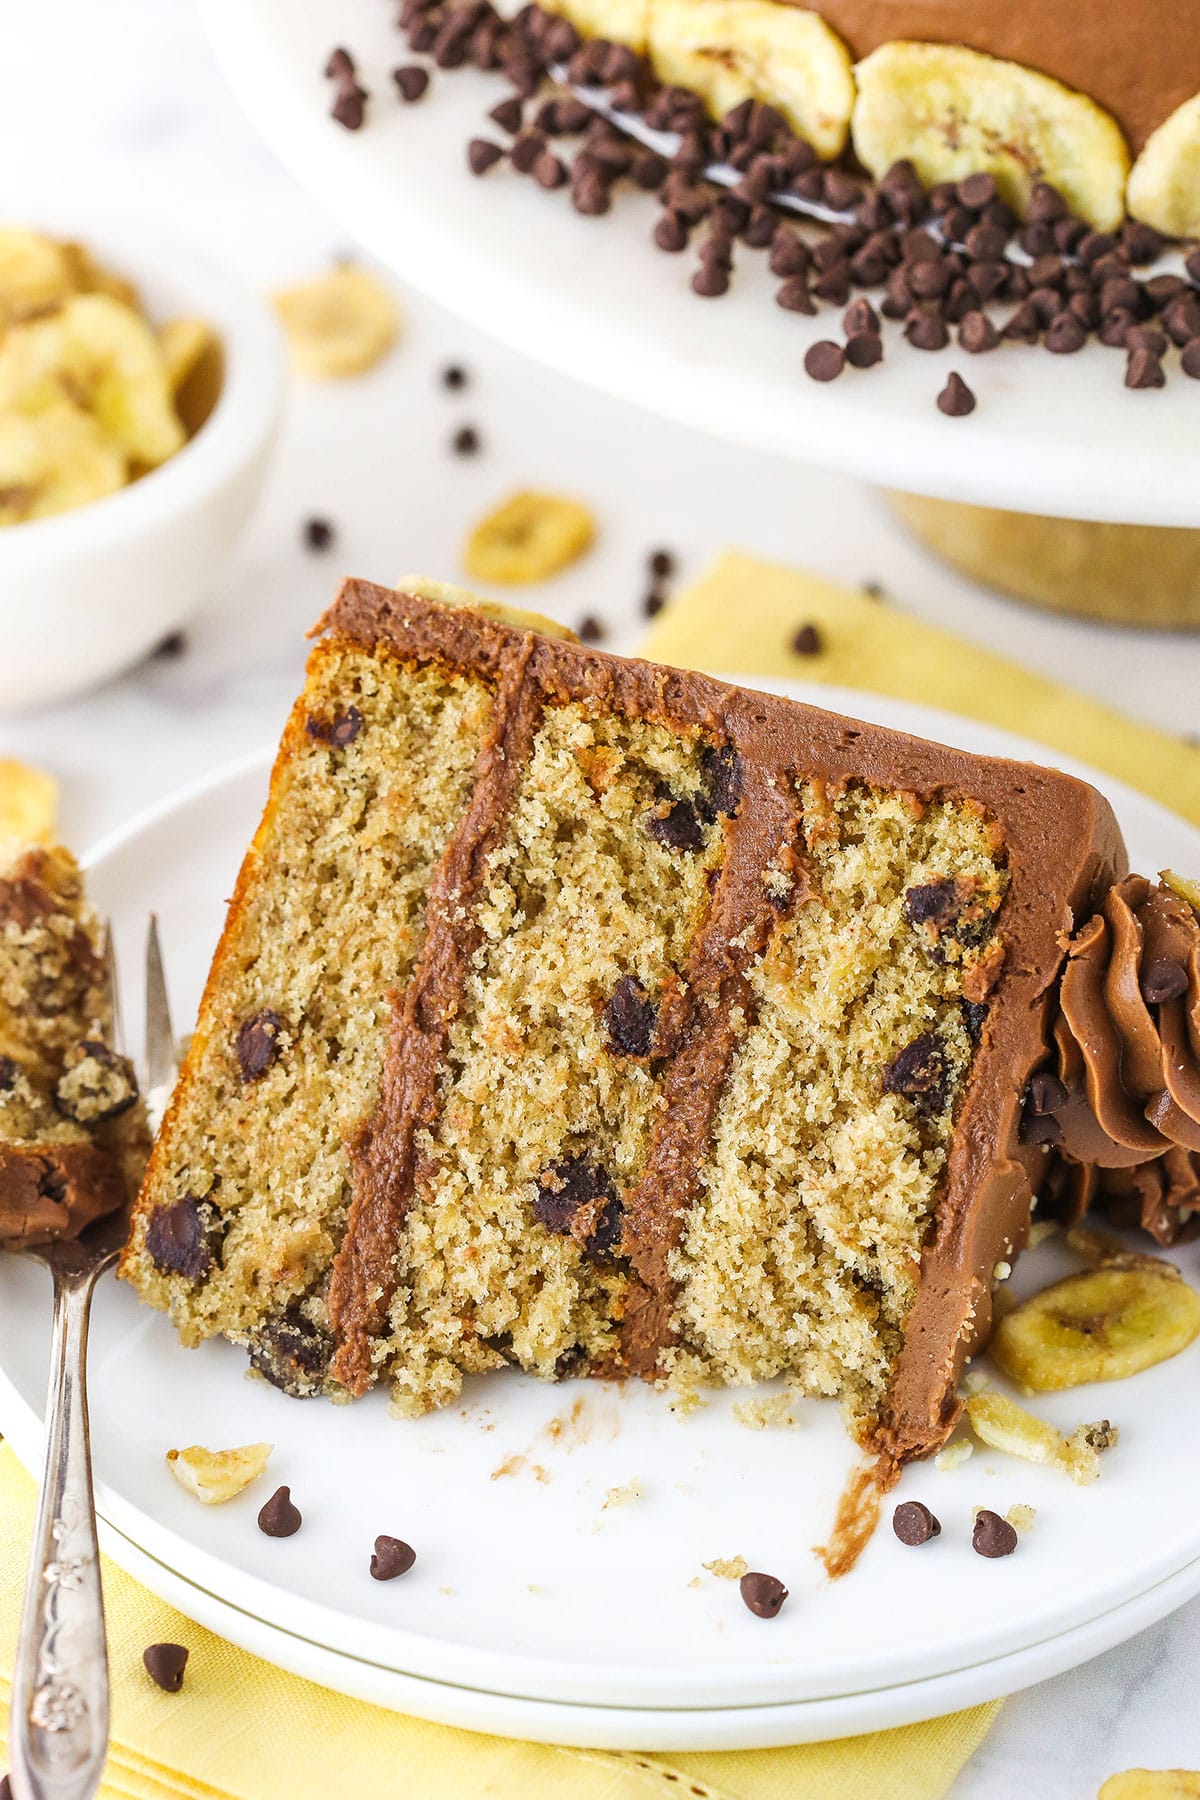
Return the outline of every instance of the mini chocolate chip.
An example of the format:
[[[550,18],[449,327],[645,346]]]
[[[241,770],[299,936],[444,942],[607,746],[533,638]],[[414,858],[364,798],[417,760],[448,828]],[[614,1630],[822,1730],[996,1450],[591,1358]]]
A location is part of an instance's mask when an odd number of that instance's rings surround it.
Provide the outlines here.
[[[847,336],[851,338],[863,333],[879,334],[880,324],[878,315],[873,307],[865,297],[859,297],[847,308],[842,321],[843,329]]]
[[[163,1642],[148,1646],[143,1653],[143,1663],[149,1675],[159,1688],[169,1693],[178,1693],[182,1688],[185,1669],[189,1654],[188,1648],[178,1644]]]
[[[964,1027],[971,1042],[978,1045],[981,1039],[983,1026],[988,1014],[989,1008],[987,1004],[964,999],[960,999],[960,1009],[962,1014]]]
[[[430,77],[426,69],[418,65],[405,65],[392,70],[392,77],[401,99],[409,104],[422,98],[428,89]]]
[[[1065,1107],[1069,1097],[1067,1088],[1051,1070],[1039,1070],[1030,1078],[1028,1107],[1032,1113],[1040,1117],[1054,1115]]]
[[[286,1027],[286,1022],[280,1014],[269,1009],[263,1009],[244,1022],[239,1028],[235,1042],[235,1053],[242,1079],[246,1083],[262,1078],[274,1064],[281,1052],[280,1035]]]
[[[931,923],[940,929],[956,920],[960,911],[958,883],[952,878],[945,878],[913,886],[905,890],[904,913],[908,924],[915,926]]]
[[[1074,354],[1083,348],[1087,335],[1086,329],[1070,310],[1057,313],[1050,322],[1045,334],[1044,345],[1047,350],[1055,354]]]
[[[200,1280],[210,1269],[212,1261],[208,1227],[211,1208],[190,1194],[170,1205],[157,1207],[151,1212],[145,1235],[145,1251],[158,1269],[164,1273],[180,1275],[192,1282]]]
[[[683,251],[687,246],[689,239],[688,227],[679,213],[672,210],[666,210],[656,223],[653,235],[656,246],[665,252],[673,254]]]
[[[468,383],[467,371],[460,365],[452,364],[447,366],[442,370],[440,379],[443,387],[451,391],[459,391],[466,387]]]
[[[1183,347],[1180,359],[1180,365],[1185,375],[1193,379],[1200,379],[1200,335]]]
[[[523,109],[521,99],[516,96],[510,96],[499,103],[489,111],[488,117],[507,133],[514,135],[520,131],[523,123]]]
[[[772,274],[782,278],[806,273],[812,264],[811,252],[804,241],[789,231],[780,231],[775,237],[767,263]]]
[[[896,1053],[884,1070],[882,1091],[909,1099],[919,1111],[931,1114],[941,1112],[947,1103],[948,1071],[943,1043],[935,1030],[922,1034]]]
[[[363,720],[360,710],[352,705],[345,712],[330,720],[311,718],[306,721],[306,731],[310,737],[333,748],[345,748],[354,742],[362,728]]]
[[[951,371],[943,388],[937,398],[938,409],[947,417],[958,417],[968,415],[974,411],[977,402],[973,393],[956,371]]]
[[[811,379],[823,383],[831,382],[841,373],[844,365],[844,353],[841,346],[830,340],[820,340],[809,347],[804,359],[805,370]]]
[[[585,1247],[585,1259],[593,1264],[603,1264],[611,1261],[620,1244],[623,1230],[624,1208],[619,1198],[614,1194],[605,1204],[597,1215]]]
[[[0,1093],[9,1092],[15,1087],[18,1077],[21,1072],[18,1064],[14,1059],[4,1054],[0,1054]]]
[[[696,853],[704,847],[704,833],[695,806],[687,799],[678,799],[670,804],[665,814],[652,813],[645,824],[650,836],[672,849]]]
[[[604,1010],[603,1016],[610,1047],[620,1055],[643,1057],[649,1055],[657,1016],[656,1006],[639,981],[630,974],[620,978]]]
[[[893,1515],[893,1530],[897,1538],[906,1546],[920,1546],[941,1533],[940,1523],[927,1506],[918,1501],[909,1501],[897,1505]]]
[[[690,284],[693,292],[702,297],[721,297],[728,291],[730,284],[729,274],[719,264],[709,263],[701,267],[693,276]]]
[[[333,544],[335,537],[335,529],[330,521],[322,517],[311,517],[304,522],[303,535],[306,548],[315,552],[325,551]]]
[[[454,455],[465,457],[477,455],[481,447],[480,435],[476,428],[468,425],[457,429],[451,441],[451,448]]]
[[[379,1582],[391,1580],[406,1573],[414,1566],[416,1559],[415,1551],[405,1541],[386,1535],[376,1537],[374,1551],[370,1560],[370,1575]]]
[[[806,623],[797,629],[792,638],[790,646],[794,654],[807,657],[819,654],[823,648],[821,633],[814,623]]]
[[[550,151],[546,149],[535,161],[532,167],[532,173],[537,184],[548,191],[553,191],[567,184],[568,172],[565,163]]]
[[[9,1776],[7,1774],[0,1779],[0,1800],[14,1800],[14,1797]]]
[[[1125,377],[1125,386],[1130,389],[1137,390],[1164,387],[1165,375],[1160,361],[1151,351],[1143,349],[1133,349],[1129,351]]]
[[[1017,1533],[1013,1526],[1005,1519],[993,1511],[981,1509],[976,1516],[972,1539],[972,1547],[979,1555],[992,1559],[1000,1558],[1011,1554],[1017,1548]]]
[[[583,643],[597,643],[602,641],[606,635],[604,627],[600,620],[593,615],[587,615],[580,622],[577,635]]]
[[[503,152],[500,147],[490,140],[475,138],[469,142],[467,149],[468,166],[471,173],[477,177],[485,174],[502,160]]]
[[[1029,220],[1035,222],[1053,222],[1063,217],[1067,211],[1066,202],[1056,188],[1044,181],[1034,184],[1026,209],[1026,215]]]
[[[809,293],[808,278],[806,274],[797,274],[783,281],[776,293],[776,304],[783,309],[811,316],[815,315],[817,309]]]
[[[289,1486],[279,1487],[258,1513],[258,1524],[261,1531],[270,1537],[280,1538],[292,1536],[301,1528],[302,1516],[291,1500]]]
[[[1122,245],[1131,264],[1137,266],[1154,262],[1164,249],[1166,241],[1160,233],[1152,227],[1139,221],[1130,219],[1125,221],[1122,230]]]
[[[845,348],[845,359],[852,367],[864,369],[874,366],[883,359],[883,344],[881,335],[877,332],[866,331],[855,334],[848,338]]]
[[[957,186],[957,197],[962,205],[974,211],[980,211],[996,197],[996,185],[994,177],[990,173],[977,172],[969,175],[960,181]]]
[[[743,791],[743,774],[741,760],[734,746],[706,744],[701,753],[700,762],[712,815],[723,814],[731,817],[736,815]]]
[[[1145,350],[1157,357],[1164,355],[1168,346],[1168,341],[1165,333],[1155,327],[1134,325],[1127,329],[1125,337],[1125,347],[1130,350],[1135,349]]]
[[[923,351],[934,352],[944,348],[950,339],[945,321],[940,312],[926,312],[912,308],[905,319],[904,336],[912,346]]]
[[[1062,1142],[1062,1129],[1054,1115],[1037,1113],[1027,1106],[1022,1114],[1018,1130],[1018,1141],[1024,1145],[1056,1146]]]
[[[643,613],[648,618],[656,617],[663,609],[667,603],[665,596],[656,591],[651,591],[645,597],[642,604]]]
[[[1149,1004],[1161,1004],[1183,996],[1188,990],[1188,972],[1182,964],[1172,958],[1156,958],[1149,963],[1142,975],[1140,988],[1143,999]]]
[[[1015,311],[1002,328],[1001,335],[1006,340],[1033,344],[1039,341],[1042,324],[1036,309],[1025,300]]]
[[[369,96],[366,90],[351,78],[346,78],[340,86],[331,109],[331,117],[347,130],[356,131],[365,123],[366,107]]]
[[[580,1208],[598,1199],[610,1201],[617,1196],[607,1172],[579,1156],[571,1156],[559,1161],[537,1182],[532,1204],[534,1216],[545,1229],[557,1235],[569,1235],[575,1216]]]
[[[656,579],[669,579],[676,573],[676,560],[673,553],[665,549],[655,549],[648,558],[648,566],[651,573]]]
[[[747,1608],[757,1617],[767,1619],[777,1616],[788,1596],[788,1589],[777,1577],[761,1572],[748,1572],[742,1576],[739,1584],[741,1596]]]
[[[356,67],[354,60],[345,48],[339,46],[331,50],[323,71],[327,79],[341,80],[355,77]]]
[[[151,654],[155,660],[175,660],[186,651],[188,642],[186,635],[183,631],[175,631],[162,638]],[[4,1800],[1,1793],[0,1800]]]

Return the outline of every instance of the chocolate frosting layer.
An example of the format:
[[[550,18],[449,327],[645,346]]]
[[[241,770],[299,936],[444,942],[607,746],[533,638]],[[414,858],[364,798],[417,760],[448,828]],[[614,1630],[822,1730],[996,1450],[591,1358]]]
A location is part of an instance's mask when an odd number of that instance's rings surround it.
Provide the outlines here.
[[[1133,874],[1110,890],[1101,907],[1069,940],[1053,1034],[1056,1073],[1062,1089],[1043,1112],[1043,1134],[1066,1162],[1097,1172],[1089,1179],[1071,1178],[1068,1210],[1075,1215],[1098,1193],[1128,1221],[1141,1223],[1163,1242],[1175,1241],[1200,1203],[1200,919],[1186,902],[1166,886]]]
[[[794,828],[782,796],[801,777],[832,784],[859,781],[917,797],[978,803],[990,814],[1006,857],[1010,883],[998,923],[1007,950],[960,1107],[945,1182],[921,1261],[921,1276],[875,1446],[897,1462],[928,1453],[945,1439],[961,1409],[954,1391],[966,1357],[990,1329],[993,1268],[1022,1245],[1028,1231],[1034,1188],[1046,1170],[1045,1150],[1020,1139],[1021,1099],[1030,1076],[1043,1060],[1065,942],[1127,866],[1116,821],[1103,798],[1083,783],[1055,771],[965,753],[689,672],[629,660],[498,622],[469,606],[453,606],[351,580],[318,629],[412,664],[431,662],[481,677],[503,692],[505,672],[519,664],[534,706],[574,701],[706,736],[740,757],[747,773],[742,802],[730,820],[722,875],[688,975],[716,1005],[694,1005],[675,1056],[676,1104],[665,1108],[643,1179],[628,1197],[627,1249],[637,1273],[622,1349],[629,1372],[650,1372],[669,1329],[672,1295],[666,1266],[706,1149],[707,1130],[737,1039],[744,964],[734,936],[752,948],[770,925],[750,873],[770,866]],[[429,1052],[456,1003],[457,959],[436,941],[445,930],[460,930],[431,894],[425,951],[413,998],[402,998],[391,1034],[382,1108],[364,1127],[355,1150],[365,1182],[355,1199],[354,1237],[369,1255],[344,1245],[335,1276],[339,1378],[354,1388],[370,1380],[370,1342],[398,1277],[387,1261],[412,1195],[411,1171],[392,1165],[389,1145],[404,1152],[412,1114],[431,1103]],[[458,891],[459,864],[489,836],[482,816],[452,840],[437,882],[448,896]],[[498,730],[515,703],[509,693],[497,710]]]
[[[987,4],[980,0],[795,0],[819,12],[859,59],[885,42],[903,39],[963,45],[1036,69],[1089,96],[1118,120],[1135,154],[1153,130],[1182,103],[1200,92],[1200,0],[1123,0],[1122,4],[1047,4],[1045,0],[1005,0],[1005,4]]]

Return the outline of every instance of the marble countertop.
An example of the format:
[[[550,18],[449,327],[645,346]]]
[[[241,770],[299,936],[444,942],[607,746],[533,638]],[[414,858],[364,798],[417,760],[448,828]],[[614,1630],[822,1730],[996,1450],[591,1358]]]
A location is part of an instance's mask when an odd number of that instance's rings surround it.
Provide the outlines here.
[[[653,547],[670,547],[685,581],[727,545],[802,565],[850,583],[880,582],[893,603],[1173,731],[1194,732],[1200,681],[1200,637],[1121,632],[1057,619],[1004,602],[936,565],[899,530],[880,496],[852,482],[701,438],[548,376],[401,288],[406,327],[401,349],[369,379],[294,388],[266,493],[229,573],[187,634],[186,648],[68,706],[0,721],[0,756],[17,755],[53,770],[64,785],[63,834],[84,847],[152,802],[246,751],[273,744],[301,677],[306,632],[344,570],[388,582],[413,569],[456,580],[466,525],[514,486],[547,486],[585,498],[602,523],[597,552],[528,603],[576,624],[587,613],[602,619],[612,648],[634,649],[644,625],[645,559]],[[171,223],[265,288],[305,275],[351,246],[279,166],[229,97],[186,0],[61,0],[57,7],[11,9],[0,25],[0,217],[36,219],[38,194]],[[1009,1800],[1020,1786],[1044,1800],[1085,1800],[1115,1769],[1200,1764],[1193,1686],[1200,1655],[1200,1601],[1076,1672],[1014,1697],[953,1791],[954,1800]],[[321,556],[303,549],[302,522],[315,514],[335,524],[336,546]],[[464,423],[479,430],[480,454],[456,459],[449,440]],[[438,374],[452,360],[470,371],[466,390],[448,394]]]

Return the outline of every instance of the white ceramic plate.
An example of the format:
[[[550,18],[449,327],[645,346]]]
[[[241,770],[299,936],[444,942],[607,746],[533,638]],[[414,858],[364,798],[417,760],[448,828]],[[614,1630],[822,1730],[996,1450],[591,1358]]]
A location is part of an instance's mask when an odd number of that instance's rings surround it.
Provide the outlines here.
[[[97,1298],[91,1360],[99,1510],[145,1554],[211,1596],[311,1645],[423,1680],[536,1702],[666,1710],[748,1708],[850,1698],[952,1675],[1083,1628],[1080,1655],[1091,1654],[1087,1628],[1168,1581],[1173,1602],[1200,1587],[1200,1434],[1178,1428],[1193,1409],[1200,1345],[1128,1384],[1045,1398],[1038,1409],[1063,1427],[1109,1415],[1124,1433],[1096,1488],[1080,1490],[1053,1473],[982,1453],[949,1475],[924,1466],[906,1474],[902,1494],[928,1500],[944,1523],[941,1539],[917,1554],[881,1530],[850,1577],[829,1585],[809,1549],[825,1537],[853,1455],[835,1406],[804,1403],[795,1430],[750,1431],[735,1421],[729,1394],[682,1420],[653,1391],[580,1382],[551,1388],[507,1372],[473,1384],[463,1406],[408,1425],[389,1420],[382,1394],[346,1408],[294,1401],[246,1379],[242,1354],[222,1342],[183,1352],[165,1321],[112,1281]],[[191,1018],[239,858],[262,803],[268,763],[261,757],[212,779],[108,842],[93,858],[93,893],[117,920],[131,1017],[139,1005],[135,967],[146,910],[160,914],[179,1021]],[[0,1266],[0,1428],[32,1460],[45,1375],[48,1298],[42,1270],[8,1258]],[[263,1439],[278,1445],[264,1490],[217,1509],[200,1509],[168,1476],[162,1457],[168,1446]],[[980,751],[1034,755],[1037,748],[986,727],[876,697],[778,683],[779,690]],[[1095,776],[1115,802],[1136,866],[1200,864],[1200,833],[1120,784]],[[703,1573],[703,1562],[737,1555],[784,1578],[793,1597],[775,1622],[756,1621],[741,1605],[735,1585]],[[1038,1524],[1012,1559],[990,1564],[969,1548],[973,1505],[1004,1511],[1018,1500],[1038,1507]],[[272,1482],[288,1482],[306,1518],[302,1533],[281,1542],[258,1533],[254,1515]],[[366,1569],[375,1535],[402,1535],[418,1548],[418,1567],[398,1583],[375,1584]],[[1050,1244],[1019,1265],[1017,1287],[1041,1284],[1058,1266]],[[634,1483],[641,1496],[606,1506],[608,1492]]]
[[[441,303],[539,361],[605,391],[718,435],[913,491],[1038,513],[1176,526],[1200,525],[1200,486],[1193,476],[1200,389],[1176,372],[1164,391],[1128,392],[1120,353],[1093,343],[1073,357],[1011,346],[991,356],[915,352],[890,335],[886,364],[821,387],[802,372],[807,345],[838,332],[836,309],[809,320],[779,310],[763,255],[742,252],[733,287],[718,305],[698,299],[688,287],[695,257],[662,255],[649,243],[656,207],[643,196],[625,192],[605,219],[580,219],[564,191],[552,196],[503,167],[479,182],[466,172],[465,145],[474,135],[500,137],[485,114],[508,90],[502,78],[468,70],[434,74],[431,90],[417,106],[399,103],[388,72],[410,55],[382,0],[201,0],[200,10],[231,86],[274,149],[327,210],[378,257]],[[367,129],[351,134],[328,118],[332,90],[321,72],[333,44],[348,46],[373,97]],[[945,419],[933,404],[951,367],[963,373],[980,401],[969,419]]]

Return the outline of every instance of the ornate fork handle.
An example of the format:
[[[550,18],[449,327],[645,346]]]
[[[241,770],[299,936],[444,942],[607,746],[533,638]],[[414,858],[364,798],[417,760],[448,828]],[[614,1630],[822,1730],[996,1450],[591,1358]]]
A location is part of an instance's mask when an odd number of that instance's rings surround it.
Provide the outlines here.
[[[12,1693],[9,1749],[16,1800],[91,1800],[100,1782],[106,1754],[109,1708],[106,1641],[93,1499],[85,1370],[90,1302],[98,1268],[94,1264],[76,1269],[54,1266],[54,1310],[45,1467],[25,1594]]]

